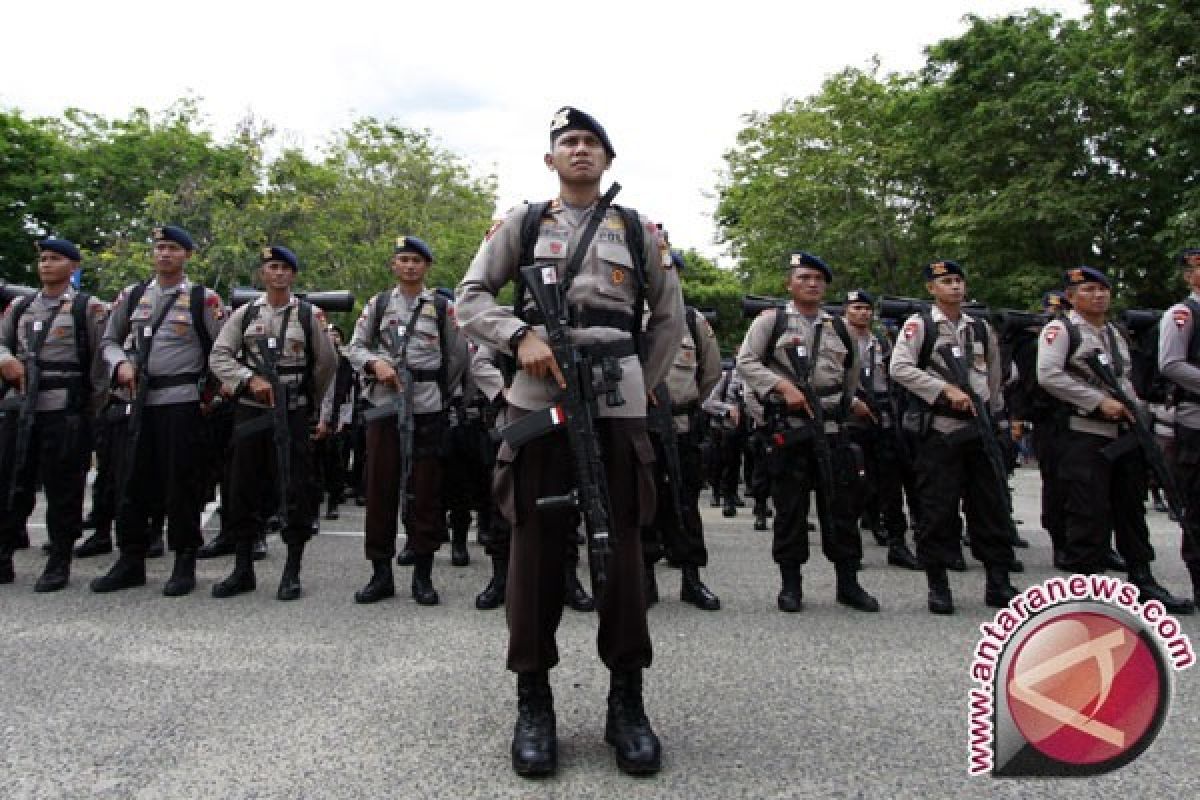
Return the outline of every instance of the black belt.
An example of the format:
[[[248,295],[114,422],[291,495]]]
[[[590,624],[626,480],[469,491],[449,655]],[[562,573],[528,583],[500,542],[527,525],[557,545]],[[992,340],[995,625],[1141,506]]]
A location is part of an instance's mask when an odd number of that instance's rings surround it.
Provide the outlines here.
[[[147,380],[147,388],[151,390],[156,390],[169,388],[186,385],[196,385],[199,381],[200,377],[200,373],[182,373],[177,375],[149,376]]]
[[[73,361],[68,362],[45,360],[38,358],[35,363],[39,369],[45,371],[73,373],[74,374],[81,374],[82,370],[77,362]]]
[[[56,375],[54,376],[44,376],[40,378],[39,385],[39,392],[59,389],[63,389],[79,391],[83,388],[83,379],[81,375],[62,376]]]
[[[571,327],[587,328],[596,327],[611,328],[623,331],[627,333],[634,333],[635,320],[633,315],[626,312],[587,308],[572,312],[571,321]],[[528,309],[522,316],[522,320],[527,324],[534,325],[544,325],[544,317],[538,309]]]
[[[671,407],[671,412],[673,416],[689,415],[695,411],[698,406],[697,402],[694,401],[689,403],[678,405],[673,404]]]
[[[280,376],[289,375],[303,375],[306,371],[305,365],[298,365],[296,366],[281,366],[277,368],[277,372]]]
[[[976,416],[970,411],[959,411],[946,407],[934,407],[932,411],[934,416],[943,417],[958,420],[972,420]]]
[[[1197,404],[1200,404],[1200,394],[1188,391],[1181,388],[1176,388],[1174,395],[1176,402],[1185,402]]]
[[[432,382],[438,382],[441,377],[441,371],[436,369],[410,369],[413,381],[417,383]]]

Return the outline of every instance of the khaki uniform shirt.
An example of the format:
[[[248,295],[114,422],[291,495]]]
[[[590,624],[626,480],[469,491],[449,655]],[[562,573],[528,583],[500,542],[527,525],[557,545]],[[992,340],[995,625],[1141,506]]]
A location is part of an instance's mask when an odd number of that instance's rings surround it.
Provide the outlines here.
[[[646,392],[665,379],[683,335],[684,313],[678,278],[656,228],[646,217],[639,217],[645,230],[644,258],[646,275],[645,300],[650,310],[642,340],[643,363],[635,355],[621,358],[622,377],[618,388],[626,403],[609,407],[602,399],[598,404],[598,417],[645,417]],[[507,283],[517,281],[521,264],[521,228],[528,206],[516,207],[488,234],[458,288],[458,321],[472,339],[510,355],[509,340],[525,323],[497,302],[496,296]],[[632,255],[627,247],[623,219],[615,209],[609,209],[588,248],[565,300],[570,307],[621,312],[633,315],[637,298],[637,279]],[[533,257],[538,264],[553,265],[561,278],[593,210],[573,210],[557,200],[551,204],[541,222]],[[552,376],[537,380],[519,369],[507,396],[511,406],[532,411],[550,406],[559,391]],[[580,345],[630,339],[629,331],[599,326],[571,330],[571,340]],[[536,326],[535,333],[544,337],[544,326]]]
[[[866,395],[872,406],[880,427],[891,428],[894,423],[890,406],[887,402],[889,388],[887,366],[887,349],[876,333],[871,331],[860,334],[849,328],[852,337],[858,348],[860,363],[860,395]],[[848,425],[859,428],[875,426],[870,420],[851,415],[847,421]]]
[[[699,312],[695,312],[698,341],[693,339],[690,329],[685,323],[681,345],[675,356],[667,376],[666,383],[673,407],[688,406],[697,407],[702,397],[706,399],[721,376],[720,355],[715,333],[706,319]],[[674,427],[677,433],[688,433],[692,422],[688,413],[682,413],[674,416]]]
[[[1188,348],[1196,323],[1188,306],[1184,303],[1179,303],[1168,309],[1162,317],[1159,333],[1159,370],[1164,377],[1188,392],[1200,396],[1200,364],[1188,361]],[[1189,400],[1181,400],[1175,411],[1176,422],[1190,429],[1200,429],[1200,403]],[[1200,303],[1200,294],[1193,293],[1190,299]]]
[[[1123,338],[1109,322],[1103,327],[1093,326],[1073,309],[1066,316],[1076,327],[1080,335],[1078,347],[1068,360],[1069,342],[1068,330],[1062,320],[1054,320],[1044,327],[1038,338],[1037,379],[1040,386],[1075,412],[1068,421],[1069,429],[1115,438],[1119,432],[1117,423],[1087,417],[1110,395],[1087,364],[1086,359],[1094,353],[1103,353],[1118,376],[1123,389],[1130,398],[1137,398],[1136,392],[1129,378],[1131,361],[1129,349]],[[1112,340],[1105,328],[1111,328]],[[1116,352],[1112,346],[1111,341],[1116,342]]]

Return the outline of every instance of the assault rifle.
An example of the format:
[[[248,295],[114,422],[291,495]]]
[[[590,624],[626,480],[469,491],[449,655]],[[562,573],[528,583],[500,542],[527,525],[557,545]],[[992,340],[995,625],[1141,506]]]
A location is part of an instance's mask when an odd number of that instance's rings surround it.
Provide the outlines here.
[[[675,434],[670,395],[666,383],[661,383],[653,392],[656,402],[647,406],[647,431],[658,439],[663,453],[666,467],[664,478],[668,486],[671,504],[675,515],[676,525],[683,526],[684,504],[682,498],[683,479],[677,439]]]
[[[24,394],[20,403],[11,476],[7,494],[8,506],[10,510],[14,508],[14,502],[20,486],[20,477],[28,460],[28,453],[33,434],[40,386],[41,370],[37,362],[37,358],[46,340],[53,323],[53,316],[59,312],[55,310],[50,319],[35,321],[31,340],[26,351],[21,357],[24,370]]]
[[[289,392],[279,373],[279,363],[284,343],[277,337],[267,334],[252,337],[259,345],[254,353],[244,342],[243,347],[246,358],[252,361],[252,367],[270,383],[274,402],[269,413],[247,421],[235,427],[235,438],[240,439],[260,433],[270,426],[276,462],[276,480],[277,502],[276,511],[267,521],[266,528],[268,533],[280,533],[286,526],[288,514],[288,497],[291,478],[289,408]],[[291,308],[284,313],[280,337],[286,334]]]
[[[394,326],[389,326],[380,336],[393,361],[393,366],[401,388],[390,401],[367,409],[362,414],[363,423],[368,424],[394,417],[397,425],[399,464],[399,473],[397,477],[399,489],[399,512],[401,520],[405,520],[408,506],[408,485],[412,469],[415,429],[413,400],[414,396],[414,379],[407,361],[405,342],[411,331],[407,331],[402,335],[397,332]]]

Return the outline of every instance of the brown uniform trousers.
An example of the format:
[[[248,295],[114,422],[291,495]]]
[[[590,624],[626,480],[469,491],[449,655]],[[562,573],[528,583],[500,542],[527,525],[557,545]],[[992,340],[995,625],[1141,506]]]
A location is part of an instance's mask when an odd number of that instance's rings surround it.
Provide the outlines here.
[[[418,555],[432,554],[439,549],[441,541],[440,518],[442,514],[441,487],[443,476],[442,452],[446,428],[445,412],[414,415],[413,463],[409,485],[409,501],[404,521],[410,549]],[[395,418],[385,418],[366,426],[366,486],[367,507],[365,523],[365,555],[368,560],[390,559],[396,555],[397,513],[399,501],[398,438]]]

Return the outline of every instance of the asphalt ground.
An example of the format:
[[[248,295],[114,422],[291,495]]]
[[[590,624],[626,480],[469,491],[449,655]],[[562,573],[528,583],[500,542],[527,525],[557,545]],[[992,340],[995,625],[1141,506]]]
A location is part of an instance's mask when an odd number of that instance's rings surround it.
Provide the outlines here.
[[[470,567],[451,568],[447,549],[438,554],[433,575],[443,604],[419,608],[407,593],[407,569],[397,569],[399,597],[373,606],[356,606],[352,595],[369,577],[361,543],[362,509],[350,506],[311,543],[303,574],[305,597],[290,604],[274,599],[284,548],[273,539],[269,558],[257,565],[259,591],[233,599],[213,600],[208,591],[230,568],[230,558],[201,562],[198,591],[182,599],[161,596],[171,558],[150,561],[147,587],[99,597],[85,586],[112,563],[112,556],[76,561],[69,589],[45,596],[31,590],[42,564],[40,512],[30,527],[36,548],[16,554],[17,582],[0,588],[0,798],[678,797],[683,798],[860,797],[1194,797],[1200,787],[1200,677],[1195,669],[1176,674],[1172,708],[1157,742],[1135,762],[1108,776],[1077,780],[1000,780],[967,776],[967,698],[970,660],[982,623],[993,618],[982,602],[983,568],[950,574],[959,613],[945,619],[926,612],[924,576],[885,565],[885,552],[866,534],[864,584],[884,605],[880,614],[856,613],[834,603],[833,570],[818,551],[805,570],[805,611],[795,615],[775,610],[778,574],[769,557],[769,534],[752,532],[748,508],[729,520],[707,504],[702,500],[710,557],[704,577],[723,600],[720,612],[704,612],[678,602],[678,572],[659,565],[663,601],[650,612],[656,664],[646,673],[646,706],[666,751],[662,773],[646,780],[621,775],[602,739],[608,676],[595,655],[595,615],[566,611],[559,637],[563,663],[552,674],[560,741],[559,774],[533,783],[511,773],[508,750],[515,712],[515,678],[503,668],[506,637],[503,611],[478,612],[472,598],[487,582],[491,566],[474,542]],[[1016,515],[1033,547],[1020,553],[1030,569],[1015,580],[1021,587],[1052,576],[1047,536],[1037,527],[1037,470],[1021,469],[1014,482]],[[1177,594],[1189,592],[1175,525],[1151,511],[1157,577]],[[1182,629],[1200,640],[1198,617],[1186,617]]]

